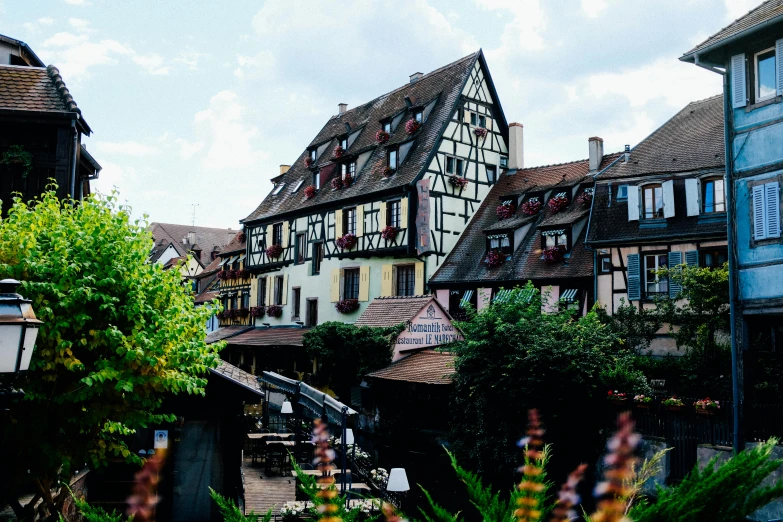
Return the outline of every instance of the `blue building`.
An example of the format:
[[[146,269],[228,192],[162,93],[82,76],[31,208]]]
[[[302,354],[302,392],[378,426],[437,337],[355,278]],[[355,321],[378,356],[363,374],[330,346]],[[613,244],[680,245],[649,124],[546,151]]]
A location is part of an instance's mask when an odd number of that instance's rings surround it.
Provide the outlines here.
[[[757,353],[783,352],[783,238],[781,234],[781,184],[783,180],[783,33],[783,0],[769,0],[735,21],[683,55],[680,59],[723,75],[726,154],[726,185],[732,315],[732,343],[734,362],[735,400],[735,446],[741,446],[744,396],[751,390],[753,370],[760,358]]]

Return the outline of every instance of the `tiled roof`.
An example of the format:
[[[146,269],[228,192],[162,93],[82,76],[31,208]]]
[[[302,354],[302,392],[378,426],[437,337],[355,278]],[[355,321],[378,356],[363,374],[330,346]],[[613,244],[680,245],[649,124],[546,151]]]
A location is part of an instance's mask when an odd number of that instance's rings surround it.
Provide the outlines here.
[[[268,328],[262,327],[260,328],[254,328],[231,338],[227,341],[230,345],[247,346],[303,346],[302,337],[309,329],[294,327],[290,327]]]
[[[597,180],[639,176],[651,173],[667,173],[684,172],[723,167],[725,163],[724,148],[723,96],[719,95],[704,100],[692,102],[632,149],[628,162],[619,161],[598,176]]]
[[[728,39],[737,35],[747,30],[776,18],[783,16],[783,0],[768,0],[739,18],[684,54],[683,58],[688,57],[705,49],[727,41]]]
[[[286,173],[277,178],[286,185],[278,195],[269,194],[253,212],[242,221],[247,222],[267,218],[284,213],[409,184],[414,181],[424,167],[430,152],[435,145],[443,127],[449,119],[475,61],[482,56],[480,51],[425,75],[419,79],[362,105],[332,117],[311,142],[311,146],[328,143],[323,153],[316,161],[316,166],[324,167],[332,163],[334,149],[340,136],[345,135],[347,123],[351,130],[362,129],[355,141],[349,147],[343,159],[365,151],[373,153],[350,188],[332,191],[328,179],[312,199],[304,199],[304,188],[311,184],[313,171],[303,165],[309,153],[305,150]],[[427,119],[413,138],[414,143],[405,160],[394,175],[385,180],[381,171],[386,164],[386,148],[411,140],[405,129],[405,124],[413,115],[413,109],[407,109],[406,96],[414,107],[438,100]],[[404,112],[401,122],[393,131],[390,139],[385,145],[377,145],[374,134],[381,129],[380,121]],[[501,127],[506,124],[500,113]],[[296,192],[291,191],[303,181]],[[340,174],[336,168],[332,177]]]
[[[210,290],[206,290],[194,296],[194,304],[203,304],[211,301],[219,297],[219,291]]]
[[[539,228],[543,227],[547,227],[572,224],[590,213],[590,208],[579,204],[571,204],[565,209],[557,213],[545,216],[537,225]]]
[[[206,337],[206,343],[209,344],[232,337],[254,328],[250,326],[226,326],[220,328],[217,330],[209,333]]]
[[[357,326],[384,327],[391,327],[411,320],[429,303],[435,299],[430,295],[425,296],[389,297],[378,297],[373,300],[353,325]]]
[[[544,209],[538,216],[531,219],[518,210],[516,216],[498,222],[496,208],[506,195],[533,194],[562,188],[571,194],[570,187],[583,183],[593,183],[589,173],[589,160],[579,161],[510,171],[503,174],[482,203],[455,246],[429,281],[434,285],[454,282],[511,281],[525,281],[529,279],[586,277],[592,274],[592,256],[586,261],[583,252],[583,233],[574,242],[570,259],[563,263],[547,264],[541,258],[540,234],[536,232],[541,224],[571,223],[586,216],[586,210],[574,201],[559,213],[552,213],[545,203]],[[533,225],[510,259],[499,267],[489,268],[484,261],[486,253],[486,231],[505,228],[509,225],[521,226],[532,221]],[[599,169],[604,169],[620,156],[618,152],[604,156]],[[498,225],[508,223],[505,227]]]
[[[263,396],[264,392],[258,382],[257,377],[234,366],[222,360],[218,367],[210,369],[213,374],[223,377],[248,390]]]
[[[0,34],[0,42],[6,43],[12,46],[18,46],[25,56],[22,58],[27,58],[31,66],[36,67],[45,67],[44,63],[26,43],[20,40]]]
[[[203,266],[209,265],[212,261],[211,256],[212,251],[220,251],[237,236],[238,231],[230,229],[215,228],[152,222],[149,227],[153,236],[154,244],[150,257],[150,262],[155,262],[166,249],[169,244],[173,245],[180,256],[186,256],[192,247],[197,245],[202,248],[201,259],[197,260]],[[187,240],[189,232],[195,232],[195,241],[193,245],[189,243],[182,243],[183,239]]]
[[[244,231],[239,231],[230,242],[221,249],[220,257],[225,257],[230,254],[235,254],[238,252],[244,252],[246,248],[246,236]]]
[[[424,350],[413,354],[393,363],[389,366],[368,375],[370,377],[387,380],[429,384],[451,384],[454,371],[454,363],[457,356],[452,353],[439,352],[432,350]]]

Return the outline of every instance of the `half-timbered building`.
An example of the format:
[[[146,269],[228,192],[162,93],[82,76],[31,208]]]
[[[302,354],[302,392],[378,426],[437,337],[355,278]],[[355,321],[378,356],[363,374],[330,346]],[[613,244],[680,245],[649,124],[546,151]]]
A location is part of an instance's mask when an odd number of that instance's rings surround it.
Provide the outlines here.
[[[427,281],[447,255],[506,165],[508,128],[482,51],[426,74],[417,73],[403,86],[350,110],[343,104],[290,167],[282,168],[271,192],[243,222],[247,236],[245,267],[254,274],[252,306],[259,308],[255,324],[311,326],[329,320],[353,322],[374,297],[422,295],[428,291]]]

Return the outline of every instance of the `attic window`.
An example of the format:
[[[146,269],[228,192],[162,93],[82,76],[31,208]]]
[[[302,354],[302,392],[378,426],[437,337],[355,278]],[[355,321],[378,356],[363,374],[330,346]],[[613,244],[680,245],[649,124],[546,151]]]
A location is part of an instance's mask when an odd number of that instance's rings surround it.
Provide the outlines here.
[[[628,194],[628,185],[620,185],[619,187],[618,185],[617,197],[617,201],[623,201],[627,200]]]
[[[392,130],[391,128],[392,124],[391,121],[385,121],[387,122],[383,122],[383,131],[389,134],[391,134]]]
[[[272,195],[278,195],[282,190],[286,184],[287,183],[281,182],[275,187],[272,193]]]
[[[321,180],[320,171],[313,173],[313,180],[312,185],[315,186],[316,190],[318,190],[321,188],[320,185]]]
[[[302,178],[295,186],[292,191],[292,193],[296,193],[302,185],[304,181]]]
[[[387,162],[388,167],[395,171],[398,167],[398,151],[395,147],[395,149],[388,149]]]
[[[544,244],[544,248],[562,247],[568,250],[568,235],[567,230],[563,229],[559,230],[554,230],[542,231],[542,236]]]
[[[488,242],[488,250],[499,250],[504,253],[508,254],[512,253],[511,243],[510,238],[508,234],[496,234],[487,236]]]
[[[342,150],[347,150],[348,146],[348,141],[347,137],[340,139],[339,145],[344,149]]]
[[[420,110],[418,110],[414,112],[414,118],[416,122],[421,123],[422,123],[423,117],[423,112]]]
[[[486,128],[486,116],[481,115],[479,116],[478,117],[478,126],[482,128]]]
[[[317,152],[316,149],[311,149],[309,155],[310,153],[310,159],[314,162],[316,159]]]
[[[500,156],[499,164],[500,168],[508,168],[508,157],[506,156]]]

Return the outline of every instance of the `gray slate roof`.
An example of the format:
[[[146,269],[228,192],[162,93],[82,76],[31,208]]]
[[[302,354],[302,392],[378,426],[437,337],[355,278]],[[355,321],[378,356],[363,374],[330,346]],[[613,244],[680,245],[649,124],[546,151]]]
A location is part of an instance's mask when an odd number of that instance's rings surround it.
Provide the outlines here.
[[[150,262],[155,262],[166,249],[169,244],[173,245],[180,256],[187,256],[192,247],[198,245],[202,251],[200,262],[202,266],[208,266],[212,262],[211,253],[215,250],[219,252],[237,236],[237,230],[205,227],[197,227],[185,225],[152,222],[149,227],[153,236],[154,244],[150,257]],[[196,233],[194,245],[188,244],[181,241],[188,238],[188,233],[192,231]]]

